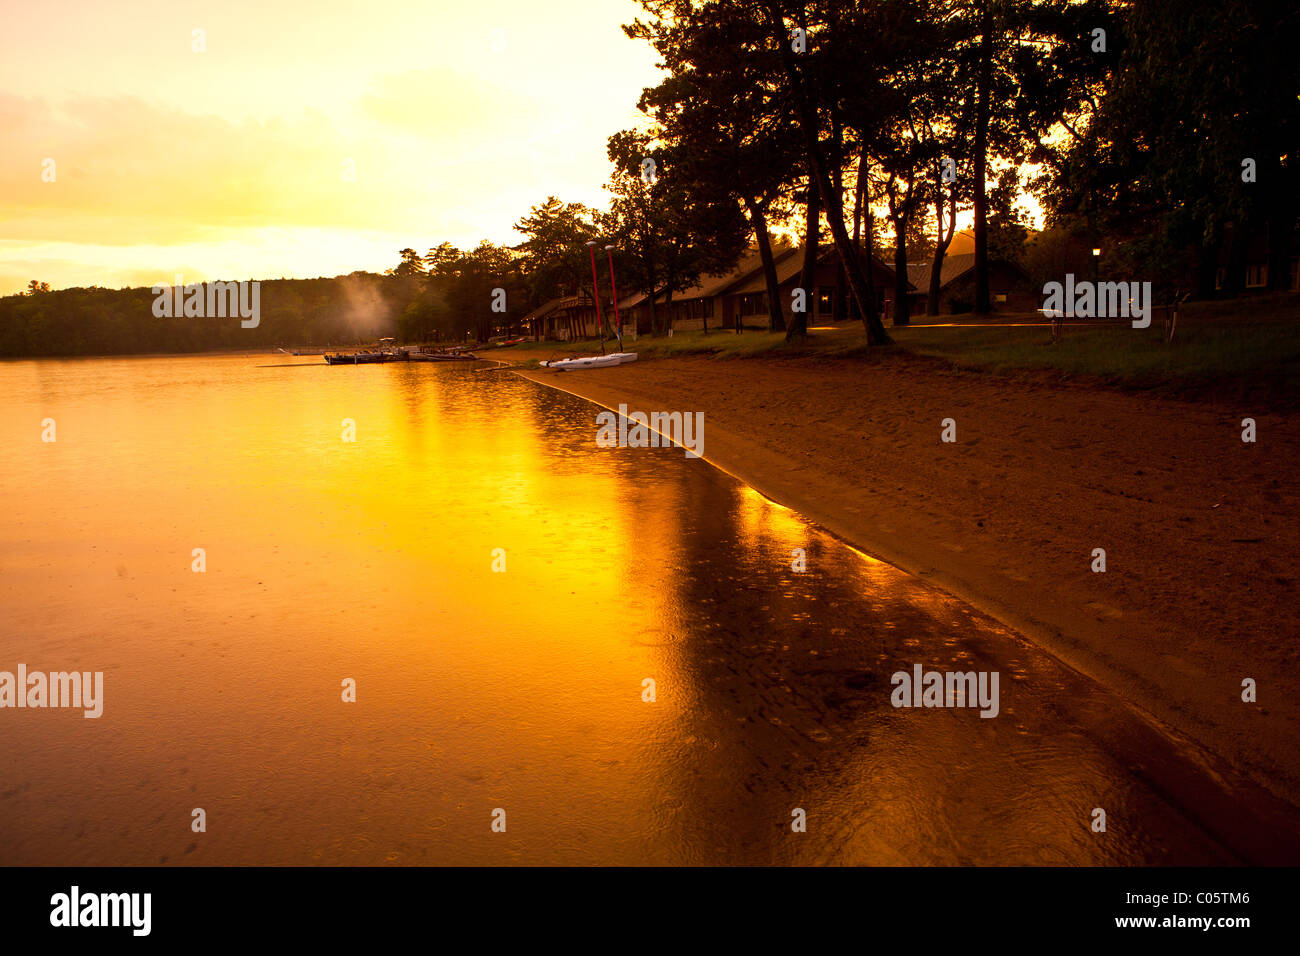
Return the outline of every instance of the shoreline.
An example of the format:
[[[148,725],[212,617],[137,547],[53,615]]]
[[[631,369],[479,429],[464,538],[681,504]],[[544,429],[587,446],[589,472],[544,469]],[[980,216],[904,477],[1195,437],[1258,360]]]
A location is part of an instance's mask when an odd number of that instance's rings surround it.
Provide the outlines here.
[[[981,402],[1000,401],[999,420],[975,423],[1023,431],[1032,417],[1015,407],[1024,394],[1085,408],[1058,411],[1058,424],[1088,418],[1101,444],[1069,443],[1086,485],[1120,466],[1116,446],[1141,459],[1149,443],[1110,419],[1153,410],[1141,396],[1009,382],[914,367],[888,370],[851,361],[805,362],[774,359],[718,360],[685,356],[577,373],[515,368],[518,375],[614,410],[624,401],[632,410],[703,410],[706,417],[704,459],[774,502],[798,512],[851,546],[945,591],[1010,627],[1070,667],[1113,691],[1175,738],[1182,736],[1291,807],[1300,804],[1294,740],[1300,716],[1286,697],[1296,655],[1252,626],[1221,642],[1213,640],[1214,624],[1241,624],[1238,608],[1216,603],[1213,590],[1227,586],[1177,574],[1162,578],[1158,568],[1139,567],[1107,533],[1108,575],[1091,574],[1089,541],[1078,544],[1077,567],[1062,571],[1062,541],[1028,540],[1056,517],[1059,530],[1091,515],[1053,482],[1059,475],[992,456],[992,463],[973,460],[988,435],[970,435]],[[838,391],[873,377],[885,392],[903,385],[941,406],[950,404],[965,436],[946,448],[951,458],[942,475],[928,472],[939,446],[939,417],[924,422],[929,440],[900,442],[898,421],[879,436]],[[1152,523],[1147,498],[1092,488],[1118,505],[1105,524],[1138,525],[1151,557],[1184,554],[1183,527],[1193,516],[1160,513]],[[949,477],[951,483],[964,476],[978,491],[960,488],[952,495],[909,494],[908,479]],[[1018,487],[1012,498],[978,492],[988,469]],[[1264,566],[1290,567],[1289,530],[1262,558]],[[1201,541],[1199,563],[1222,564],[1233,544]],[[799,392],[812,417],[770,408],[792,389]],[[1281,456],[1300,449],[1300,423],[1291,416],[1268,416],[1289,418]],[[884,444],[908,446],[890,461],[856,453]],[[1239,675],[1256,679],[1262,703],[1243,703]],[[1179,605],[1201,628],[1169,620],[1159,601]],[[996,538],[987,531],[1021,510],[1026,519]],[[837,427],[857,436],[864,449],[833,442]],[[1204,496],[1195,481],[1173,485],[1197,501]],[[1162,423],[1178,418],[1179,408],[1157,408]],[[1277,573],[1272,590],[1288,592],[1291,581]],[[1224,411],[1205,406],[1198,416],[1221,420]],[[1109,582],[1123,582],[1122,594],[1105,594]],[[952,398],[955,384],[979,394]],[[1145,608],[1139,599],[1149,584],[1155,592]],[[839,403],[821,401],[828,389],[837,392]],[[925,507],[909,506],[911,497],[926,501]],[[1288,607],[1283,592],[1274,608]],[[889,494],[882,486],[902,480]]]

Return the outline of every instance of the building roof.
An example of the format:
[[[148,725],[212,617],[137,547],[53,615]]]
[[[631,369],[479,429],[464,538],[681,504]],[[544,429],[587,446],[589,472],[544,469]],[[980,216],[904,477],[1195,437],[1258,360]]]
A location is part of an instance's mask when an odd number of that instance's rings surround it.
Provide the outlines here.
[[[702,277],[694,286],[673,295],[673,302],[679,302],[735,294],[747,294],[766,291],[766,281],[763,274],[761,253],[754,247],[727,273]],[[779,285],[798,275],[802,267],[802,245],[792,246],[773,246],[773,256]],[[629,309],[645,301],[647,296],[643,294],[635,294],[619,301],[619,309]],[[836,253],[833,245],[824,245],[819,255],[819,263],[832,260]],[[892,277],[895,271],[877,257],[873,256],[876,267]],[[663,294],[656,297],[656,303],[665,303],[667,296]]]
[[[803,245],[790,249],[792,255],[783,259],[778,258],[776,263],[777,283],[781,285],[798,275],[802,269],[803,259]],[[760,266],[744,283],[727,290],[728,294],[746,294],[766,292],[766,282]],[[832,244],[824,244],[819,248],[818,263],[823,264],[836,261],[837,251]],[[891,281],[895,273],[880,257],[872,256],[876,269],[887,273]]]
[[[719,296],[736,292],[739,285],[746,282],[756,275],[762,277],[762,257],[757,247],[752,247],[734,268],[724,273],[702,277],[694,286],[673,295],[673,300],[678,302]],[[798,250],[797,246],[773,246],[773,256],[778,264],[790,261]],[[666,301],[666,294],[656,298],[656,302]]]
[[[975,261],[975,254],[946,255],[943,261],[940,279],[941,288],[973,269]],[[933,260],[921,263],[909,263],[907,267],[909,281],[918,290],[924,291],[929,289],[933,268]]]
[[[941,289],[970,272],[975,267],[975,253],[945,255],[940,276],[940,285]],[[933,260],[922,263],[909,263],[907,267],[909,282],[919,291],[928,291],[933,269]],[[989,260],[990,264],[996,263],[1008,266],[1024,275],[1027,275],[1019,265],[1011,261],[991,256]]]
[[[579,296],[568,296],[551,299],[521,318],[519,321],[530,321],[543,318],[556,312],[580,306],[590,306],[592,302],[591,296],[585,293]]]
[[[799,274],[803,263],[802,247],[793,247],[781,253],[774,252],[775,266],[778,285]],[[766,291],[766,282],[760,258],[756,268],[745,279],[726,291],[730,294],[747,294]]]

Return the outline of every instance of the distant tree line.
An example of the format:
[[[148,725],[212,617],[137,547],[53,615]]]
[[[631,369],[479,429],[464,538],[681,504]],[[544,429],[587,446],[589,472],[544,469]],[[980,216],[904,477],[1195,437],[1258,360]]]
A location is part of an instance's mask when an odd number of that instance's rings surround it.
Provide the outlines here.
[[[604,245],[614,245],[618,291],[649,295],[656,333],[669,325],[655,307],[708,274],[730,269],[748,248],[758,248],[766,282],[769,327],[795,339],[807,333],[802,313],[788,316],[777,290],[773,235],[790,228],[803,236],[802,286],[809,289],[819,250],[833,245],[841,264],[836,309],[855,302],[871,343],[887,343],[866,256],[881,255],[896,268],[894,325],[908,323],[907,264],[923,258],[933,264],[926,312],[938,311],[939,281],[958,215],[974,216],[974,312],[989,313],[989,259],[1022,259],[1033,276],[1083,265],[1093,247],[1103,247],[1108,277],[1148,279],[1206,297],[1242,290],[1252,248],[1267,248],[1269,288],[1287,287],[1300,210],[1295,166],[1300,144],[1300,6],[1249,0],[640,0],[646,15],[623,29],[657,51],[666,75],[639,98],[645,128],[615,132],[608,140],[610,206],[606,213],[550,196],[516,223],[520,244],[404,249],[388,274],[263,282],[263,320],[257,330],[218,320],[156,319],[146,290],[75,289],[51,293],[34,279],[26,294],[0,299],[0,355],[84,354],[347,343],[383,332],[410,341],[480,339],[519,331],[522,316],[552,298],[593,293],[590,242],[595,242],[599,291],[608,296]],[[1027,222],[1017,203],[1028,190],[1042,202],[1049,228],[1027,244]]]
[[[36,292],[0,298],[0,357],[102,355],[309,346],[348,345],[374,341],[379,334],[391,334],[392,317],[404,311],[411,291],[388,277],[359,272],[335,278],[262,280],[259,323],[256,328],[242,328],[240,318],[158,317],[154,314],[155,295],[150,288],[110,289],[95,287]]]

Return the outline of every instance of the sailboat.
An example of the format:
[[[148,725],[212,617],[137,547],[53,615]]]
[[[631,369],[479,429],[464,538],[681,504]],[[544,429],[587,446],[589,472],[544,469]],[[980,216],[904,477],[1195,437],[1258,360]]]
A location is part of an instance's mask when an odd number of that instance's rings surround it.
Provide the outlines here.
[[[606,367],[629,363],[637,360],[637,352],[620,352],[604,354],[605,342],[605,324],[601,315],[599,290],[594,253],[595,242],[590,240],[587,244],[591,253],[594,298],[597,324],[601,332],[601,355],[557,360],[541,361],[539,365],[558,371],[573,370]],[[606,250],[610,253],[610,269],[611,289],[614,282],[612,255],[613,246],[606,246]],[[620,348],[622,344],[621,327],[616,327]],[[615,291],[614,306],[617,316],[617,299]]]

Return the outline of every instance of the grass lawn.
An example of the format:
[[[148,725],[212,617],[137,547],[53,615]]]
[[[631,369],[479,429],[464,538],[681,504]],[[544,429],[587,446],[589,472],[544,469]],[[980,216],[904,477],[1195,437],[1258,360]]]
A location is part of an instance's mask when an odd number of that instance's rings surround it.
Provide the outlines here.
[[[639,352],[641,359],[701,354],[722,359],[752,358],[892,361],[921,356],[956,369],[1006,375],[1044,377],[1136,389],[1162,389],[1177,393],[1265,391],[1300,404],[1300,296],[1285,294],[1253,297],[1230,302],[1188,303],[1181,308],[1173,341],[1165,343],[1162,316],[1154,315],[1149,329],[1133,329],[1130,323],[1080,320],[1065,326],[1060,342],[1051,344],[1048,324],[1037,314],[1000,314],[981,321],[968,316],[917,317],[911,326],[888,329],[896,344],[890,348],[868,348],[861,322],[845,322],[836,327],[814,327],[804,343],[788,347],[783,335],[750,329],[740,334],[727,330],[677,332],[671,337],[643,337],[623,343],[626,350]],[[542,347],[559,357],[600,352],[598,342],[545,343]],[[617,341],[606,341],[606,351],[617,351]],[[535,368],[537,358],[521,364]]]
[[[1259,378],[1279,382],[1300,380],[1300,298],[1290,294],[1234,302],[1186,304],[1181,308],[1173,341],[1165,343],[1162,318],[1153,316],[1151,327],[1137,330],[1127,323],[1066,325],[1060,341],[1052,345],[1047,324],[1034,316],[1008,317],[1008,321],[1039,322],[1028,327],[996,327],[974,323],[953,327],[918,325],[892,330],[897,343],[907,351],[947,361],[954,366],[995,372],[1048,371],[1133,387],[1206,383]]]
[[[983,321],[964,316],[918,317],[910,327],[890,328],[896,346],[887,349],[867,348],[862,324],[848,321],[837,327],[814,327],[805,343],[788,347],[783,335],[749,329],[738,335],[728,330],[676,332],[671,338],[646,336],[625,342],[625,349],[639,352],[642,359],[686,355],[708,355],[723,359],[772,358],[866,359],[886,361],[903,353],[939,360],[954,368],[1013,375],[1031,373],[1086,380],[1130,388],[1191,387],[1219,384],[1289,388],[1300,383],[1300,295],[1263,295],[1230,302],[1188,303],[1181,308],[1173,341],[1165,343],[1162,317],[1154,315],[1149,329],[1133,329],[1132,324],[1081,320],[1065,327],[1060,341],[1052,345],[1048,325],[1039,314],[1000,314]],[[598,342],[546,343],[558,357],[599,352]],[[618,350],[616,341],[607,341],[606,350]]]

